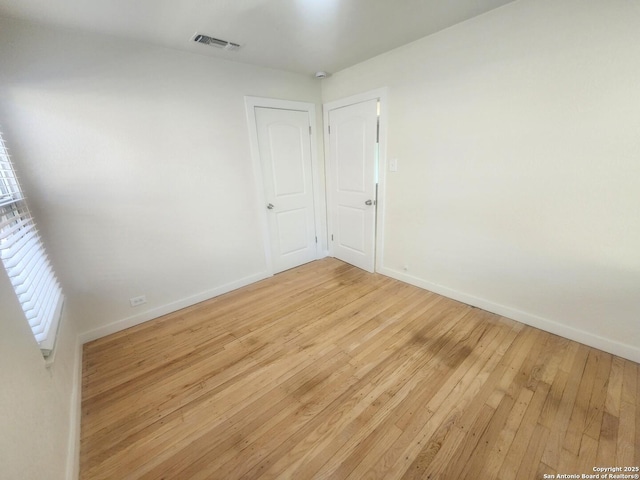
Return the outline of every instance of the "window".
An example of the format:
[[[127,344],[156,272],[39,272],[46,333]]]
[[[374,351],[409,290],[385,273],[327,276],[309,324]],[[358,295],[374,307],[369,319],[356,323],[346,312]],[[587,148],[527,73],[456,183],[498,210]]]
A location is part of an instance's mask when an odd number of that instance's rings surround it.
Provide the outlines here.
[[[61,290],[50,264],[35,224],[26,203],[0,131],[0,256],[28,322],[44,356],[49,356],[53,349],[63,302]]]
[[[19,191],[12,180],[14,178],[1,135],[0,138],[0,206],[13,202],[14,193]]]

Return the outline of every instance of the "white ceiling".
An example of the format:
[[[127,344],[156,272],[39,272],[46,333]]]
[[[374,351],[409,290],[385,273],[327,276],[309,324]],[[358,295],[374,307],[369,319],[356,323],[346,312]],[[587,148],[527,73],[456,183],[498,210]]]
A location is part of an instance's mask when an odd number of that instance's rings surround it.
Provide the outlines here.
[[[211,55],[243,62],[307,74],[322,70],[332,73],[508,3],[514,0],[99,0],[0,0],[0,16],[113,35],[206,55]],[[196,32],[241,44],[242,48],[234,53],[194,43],[191,39]]]

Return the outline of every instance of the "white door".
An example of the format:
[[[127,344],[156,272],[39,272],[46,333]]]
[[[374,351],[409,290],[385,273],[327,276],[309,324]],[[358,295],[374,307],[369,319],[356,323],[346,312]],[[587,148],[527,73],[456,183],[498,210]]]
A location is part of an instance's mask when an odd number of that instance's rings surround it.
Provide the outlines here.
[[[379,100],[374,99],[330,110],[328,114],[330,176],[328,180],[330,227],[329,237],[332,255],[337,258],[370,272],[374,272],[376,200],[377,105]]]
[[[270,241],[271,255],[274,273],[289,269],[316,259],[316,241],[309,113],[304,111],[256,107],[255,112],[259,154],[263,177]]]

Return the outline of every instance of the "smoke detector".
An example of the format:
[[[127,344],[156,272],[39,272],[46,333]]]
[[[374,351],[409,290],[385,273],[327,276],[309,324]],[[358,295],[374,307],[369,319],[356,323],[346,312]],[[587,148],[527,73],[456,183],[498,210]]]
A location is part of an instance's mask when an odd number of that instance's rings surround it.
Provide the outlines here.
[[[315,77],[319,79],[327,78],[329,76],[327,72],[323,71],[319,71],[315,73]]]
[[[242,45],[236,43],[225,40],[220,39],[197,33],[196,33],[192,40],[195,42],[223,49],[229,51],[235,51],[239,49]]]

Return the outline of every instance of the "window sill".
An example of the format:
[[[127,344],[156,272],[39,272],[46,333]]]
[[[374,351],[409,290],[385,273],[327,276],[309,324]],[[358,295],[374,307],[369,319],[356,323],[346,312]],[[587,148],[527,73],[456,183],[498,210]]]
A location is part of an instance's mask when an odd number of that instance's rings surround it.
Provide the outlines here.
[[[56,352],[55,344],[57,339],[64,302],[64,296],[60,295],[49,333],[48,338],[38,344],[45,360],[45,364],[47,368],[51,367],[53,365]]]

